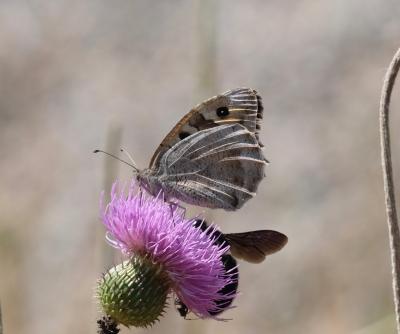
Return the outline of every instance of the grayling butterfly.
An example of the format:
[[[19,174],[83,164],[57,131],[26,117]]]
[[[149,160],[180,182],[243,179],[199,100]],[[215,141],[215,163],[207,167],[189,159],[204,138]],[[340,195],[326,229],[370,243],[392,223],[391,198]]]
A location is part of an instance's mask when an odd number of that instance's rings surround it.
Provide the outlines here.
[[[238,88],[214,97],[198,105],[180,120],[161,143],[151,159],[149,168],[140,170],[133,166],[135,170],[139,184],[151,194],[155,196],[162,190],[166,200],[176,199],[191,204],[203,207],[220,208],[227,210],[235,210],[241,208],[246,201],[255,196],[258,185],[264,176],[264,169],[267,162],[263,155],[258,136],[263,110],[261,98],[256,91],[248,88]]]

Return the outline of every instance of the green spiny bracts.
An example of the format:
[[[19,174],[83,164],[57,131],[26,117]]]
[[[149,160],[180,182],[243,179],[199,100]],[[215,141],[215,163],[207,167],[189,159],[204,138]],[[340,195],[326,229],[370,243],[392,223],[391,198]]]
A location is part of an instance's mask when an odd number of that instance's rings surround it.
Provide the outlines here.
[[[144,327],[151,326],[162,314],[166,305],[167,295],[170,289],[170,281],[167,275],[162,269],[160,265],[154,263],[146,257],[134,256],[129,260],[124,262],[110,269],[102,278],[99,282],[97,291],[100,302],[104,312],[118,323],[128,326]]]

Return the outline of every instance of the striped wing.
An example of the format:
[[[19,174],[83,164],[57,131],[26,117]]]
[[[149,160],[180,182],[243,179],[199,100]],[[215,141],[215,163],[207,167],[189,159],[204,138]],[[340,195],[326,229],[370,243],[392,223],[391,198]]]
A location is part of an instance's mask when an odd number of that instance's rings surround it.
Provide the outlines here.
[[[164,153],[180,141],[189,136],[199,131],[226,124],[236,123],[241,124],[251,132],[255,134],[257,139],[261,121],[263,114],[263,108],[261,98],[254,89],[247,88],[237,88],[211,98],[198,105],[182,118],[163,140],[152,157],[150,164],[150,168],[157,168]]]
[[[199,206],[214,208],[222,208],[226,210],[235,210],[241,208],[244,203],[255,195],[258,185],[264,176],[264,169],[266,162],[256,137],[246,128],[238,123],[230,125],[223,125],[198,132],[179,142],[166,152],[161,159],[159,168],[155,171],[154,176],[163,186],[164,191],[171,197]]]
[[[286,244],[288,240],[287,236],[279,232],[271,230],[257,230],[259,231],[254,231],[239,233],[225,234],[224,236],[230,246],[231,254],[236,258],[241,259],[253,263],[259,263],[263,261],[267,255],[273,254],[283,248]]]

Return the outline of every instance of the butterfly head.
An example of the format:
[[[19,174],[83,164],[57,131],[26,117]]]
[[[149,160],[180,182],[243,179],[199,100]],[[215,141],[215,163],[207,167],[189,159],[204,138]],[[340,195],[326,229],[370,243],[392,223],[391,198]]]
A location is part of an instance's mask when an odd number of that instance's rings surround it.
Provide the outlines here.
[[[162,184],[158,179],[158,178],[153,175],[153,170],[148,168],[149,169],[138,170],[134,171],[134,175],[136,176],[136,179],[141,188],[145,189],[148,193],[154,196],[157,196],[163,189]]]

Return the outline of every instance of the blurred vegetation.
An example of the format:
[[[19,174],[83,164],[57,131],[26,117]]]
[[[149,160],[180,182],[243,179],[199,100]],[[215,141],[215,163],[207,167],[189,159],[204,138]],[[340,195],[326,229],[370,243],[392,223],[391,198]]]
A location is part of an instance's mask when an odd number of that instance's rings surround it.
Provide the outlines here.
[[[184,321],[171,306],[164,320],[149,331],[135,329],[135,333],[206,333],[349,333],[389,333],[394,331],[390,262],[379,156],[378,107],[380,90],[385,70],[400,40],[400,8],[397,1],[260,1],[119,1],[21,1],[1,0],[0,5],[0,138],[1,142],[0,189],[0,297],[3,313],[4,333],[95,333],[96,320],[99,316],[93,292],[97,276],[108,267],[99,257],[99,196],[105,185],[106,173],[116,173],[121,180],[129,180],[132,171],[114,161],[107,162],[114,171],[105,172],[104,157],[92,154],[93,149],[108,147],[110,128],[115,123],[122,129],[117,142],[131,153],[139,166],[145,167],[161,139],[191,107],[214,94],[239,86],[247,86],[258,90],[263,97],[265,113],[261,134],[266,156],[271,162],[257,196],[238,212],[206,211],[193,207],[192,214],[204,213],[228,233],[264,228],[275,229],[289,235],[289,242],[283,251],[272,256],[260,265],[240,264],[240,295],[235,302],[236,308],[225,313],[228,322],[204,321]],[[398,88],[395,89],[392,106],[393,145],[395,179],[399,179],[400,161],[397,125],[400,121]]]

